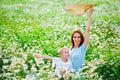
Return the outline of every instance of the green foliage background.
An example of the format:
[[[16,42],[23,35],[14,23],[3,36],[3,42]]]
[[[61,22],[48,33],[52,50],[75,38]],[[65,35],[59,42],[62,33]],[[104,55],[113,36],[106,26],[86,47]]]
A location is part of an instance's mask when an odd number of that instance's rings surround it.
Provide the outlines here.
[[[27,47],[38,46],[43,50],[43,53],[49,53],[53,55],[56,55],[57,50],[61,47],[63,46],[67,46],[71,47],[70,41],[70,37],[73,30],[78,29],[85,31],[85,25],[87,21],[87,14],[78,17],[76,16],[71,15],[64,10],[64,6],[68,4],[79,3],[93,3],[95,7],[94,10],[92,26],[91,33],[90,47],[88,51],[89,53],[87,54],[90,54],[96,57],[99,57],[97,56],[100,52],[100,54],[110,55],[114,55],[120,52],[119,49],[119,38],[120,32],[119,34],[120,26],[120,14],[119,16],[120,9],[119,4],[120,2],[117,0],[111,0],[113,1],[105,0],[100,0],[102,1],[94,0],[74,0],[52,0],[54,1],[48,0],[40,0],[42,1],[37,0],[33,1],[25,0],[19,1],[1,0],[0,3],[0,16],[0,39],[2,46],[3,50],[4,49],[8,46],[8,43],[13,42],[18,42],[20,47],[24,48],[26,50]]]
[[[5,53],[4,51],[9,47],[11,43],[17,42],[19,47],[17,48],[21,48],[25,51],[29,48],[33,48],[31,47],[38,46],[40,51],[44,54],[48,54],[54,56],[58,56],[57,53],[58,49],[64,46],[71,48],[71,44],[70,39],[71,35],[74,30],[78,29],[82,30],[85,35],[85,27],[87,20],[87,13],[81,16],[74,16],[68,13],[64,10],[64,6],[68,4],[81,3],[90,3],[94,4],[94,11],[92,19],[91,34],[89,46],[87,53],[87,55],[86,60],[90,61],[96,58],[100,59],[100,55],[105,55],[104,60],[108,61],[118,56],[120,56],[120,5],[119,7],[120,1],[118,0],[0,0],[0,44],[1,54]],[[6,55],[10,55],[10,53],[6,52]]]

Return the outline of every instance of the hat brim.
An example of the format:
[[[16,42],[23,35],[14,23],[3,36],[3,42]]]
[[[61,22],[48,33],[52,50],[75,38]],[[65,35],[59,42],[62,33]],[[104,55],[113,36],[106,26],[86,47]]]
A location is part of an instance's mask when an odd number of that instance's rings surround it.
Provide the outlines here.
[[[74,15],[79,16],[83,15],[83,14],[91,8],[93,7],[93,4],[68,4],[70,5],[66,5],[64,8],[66,11]]]

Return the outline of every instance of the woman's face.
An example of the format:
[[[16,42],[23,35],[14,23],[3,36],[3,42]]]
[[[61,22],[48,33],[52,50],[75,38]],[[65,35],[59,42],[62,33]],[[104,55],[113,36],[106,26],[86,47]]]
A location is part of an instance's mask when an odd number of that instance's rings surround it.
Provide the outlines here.
[[[75,33],[73,36],[74,47],[75,46],[77,46],[78,47],[80,43],[81,39],[81,37],[79,33]]]

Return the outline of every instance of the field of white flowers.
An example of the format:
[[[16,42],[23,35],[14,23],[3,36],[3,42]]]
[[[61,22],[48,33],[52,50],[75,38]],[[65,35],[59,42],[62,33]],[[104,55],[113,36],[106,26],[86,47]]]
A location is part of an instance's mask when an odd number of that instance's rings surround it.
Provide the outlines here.
[[[120,5],[119,7],[120,1],[118,0],[52,0],[12,0],[1,0],[0,3],[0,79],[5,80],[64,80],[76,80],[81,77],[85,76],[83,80],[120,80],[120,76],[119,78],[120,72]],[[93,3],[94,5],[94,10],[92,22],[92,25],[90,41],[84,66],[82,74],[80,69],[77,74],[73,74],[72,71],[63,70],[61,71],[59,76],[56,76],[54,68],[55,66],[50,61],[43,59],[35,59],[32,54],[45,54],[50,55],[56,57],[58,56],[58,49],[64,46],[71,48],[70,36],[75,29],[81,29],[84,34],[85,30],[85,25],[87,21],[87,13],[81,16],[74,16],[68,13],[64,10],[64,6],[68,4],[73,4],[76,3]]]

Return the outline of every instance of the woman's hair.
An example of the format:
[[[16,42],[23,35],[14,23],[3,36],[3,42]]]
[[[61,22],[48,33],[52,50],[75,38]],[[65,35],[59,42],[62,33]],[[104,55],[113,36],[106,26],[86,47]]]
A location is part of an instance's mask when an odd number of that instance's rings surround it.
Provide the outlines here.
[[[84,41],[84,37],[82,32],[80,30],[76,30],[72,33],[71,40],[72,44],[72,48],[70,49],[74,48],[74,44],[73,37],[75,33],[81,34],[80,35],[81,41],[79,45],[79,48],[81,46]]]

